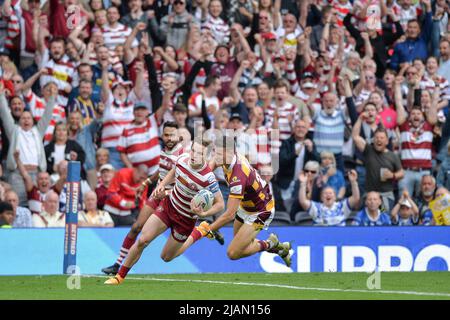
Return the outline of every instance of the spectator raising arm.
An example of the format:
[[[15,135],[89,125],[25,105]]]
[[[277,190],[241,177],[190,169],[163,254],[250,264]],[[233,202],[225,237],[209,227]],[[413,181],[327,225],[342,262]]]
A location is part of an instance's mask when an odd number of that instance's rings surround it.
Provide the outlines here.
[[[132,30],[130,34],[127,38],[124,45],[124,61],[126,65],[130,64],[136,58],[137,52],[137,48],[132,48],[133,43],[135,40],[138,33],[145,30],[147,26],[144,22],[140,22],[136,24],[136,25]],[[148,36],[147,33],[143,38],[146,36],[145,42],[146,40],[148,43]]]
[[[17,165],[17,167],[24,181],[25,187],[26,192],[28,193],[32,191],[34,187],[34,185],[33,181],[31,177],[28,173],[21,160],[20,159],[20,153],[17,149],[13,154],[14,159]]]
[[[365,111],[360,114],[360,115],[354,125],[352,131],[352,138],[354,142],[356,147],[360,152],[364,152],[367,143],[365,139],[360,136],[361,129],[362,125],[362,121],[367,117],[367,115]]]
[[[401,84],[403,81],[403,77],[396,77],[395,79],[394,88],[395,92],[394,93],[396,110],[397,114],[397,122],[398,126],[404,125],[402,124],[405,123],[407,119],[407,114],[403,106],[403,101],[401,89]]]
[[[354,170],[350,170],[348,174],[349,182],[350,180],[352,194],[348,199],[348,201],[350,208],[355,209],[358,207],[360,199],[360,193],[358,183],[358,179],[357,181],[358,176],[357,172]]]
[[[307,197],[306,193],[308,177],[303,171],[299,175],[300,186],[299,191],[299,201],[302,208],[307,211],[310,209],[312,202]],[[309,172],[308,175],[310,174]]]

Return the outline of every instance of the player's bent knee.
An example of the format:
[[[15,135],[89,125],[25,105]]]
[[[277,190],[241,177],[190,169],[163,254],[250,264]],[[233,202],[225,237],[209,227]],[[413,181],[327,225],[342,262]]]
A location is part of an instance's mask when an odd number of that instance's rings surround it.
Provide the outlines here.
[[[161,259],[165,262],[169,262],[173,260],[174,258],[174,256],[167,254],[161,254]]]
[[[138,239],[137,244],[139,248],[143,248],[147,247],[150,243],[151,242],[148,238],[147,240],[144,236],[142,236]]]
[[[237,260],[238,259],[242,257],[240,256],[242,256],[240,251],[238,250],[232,249],[228,249],[227,251],[227,255],[229,259],[233,260]]]

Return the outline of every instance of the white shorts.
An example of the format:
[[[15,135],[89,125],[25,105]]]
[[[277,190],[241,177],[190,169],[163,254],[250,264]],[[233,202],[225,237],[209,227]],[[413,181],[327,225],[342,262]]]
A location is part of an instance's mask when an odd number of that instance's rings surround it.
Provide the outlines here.
[[[263,227],[261,229],[267,230],[270,224],[274,217],[275,213],[275,208],[274,208],[270,211],[270,215],[268,215],[268,212],[262,212],[264,213],[259,212],[251,214],[250,214],[245,211],[240,207],[238,208],[237,214],[238,220],[244,223],[244,224],[253,225],[258,225]]]

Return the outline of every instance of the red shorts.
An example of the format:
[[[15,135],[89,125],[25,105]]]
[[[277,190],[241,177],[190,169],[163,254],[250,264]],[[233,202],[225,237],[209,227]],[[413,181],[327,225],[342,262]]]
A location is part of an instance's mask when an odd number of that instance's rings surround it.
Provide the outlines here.
[[[150,207],[155,210],[158,208],[162,200],[163,199],[157,199],[151,196],[150,196],[146,202],[146,205]]]
[[[177,211],[173,206],[170,200],[170,197],[165,197],[160,203],[154,214],[160,218],[165,225],[171,229],[171,233],[173,238],[177,241],[182,243],[185,242],[190,235],[194,228],[196,223],[196,219],[191,219],[180,214]]]

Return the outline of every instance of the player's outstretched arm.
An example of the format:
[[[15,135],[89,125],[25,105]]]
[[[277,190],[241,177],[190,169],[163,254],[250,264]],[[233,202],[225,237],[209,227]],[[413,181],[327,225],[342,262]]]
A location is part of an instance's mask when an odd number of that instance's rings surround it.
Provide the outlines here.
[[[241,199],[237,198],[231,198],[231,197],[228,199],[226,211],[212,224],[210,225],[210,229],[214,231],[218,230],[219,229],[225,225],[233,220],[238,209],[240,205]]]

